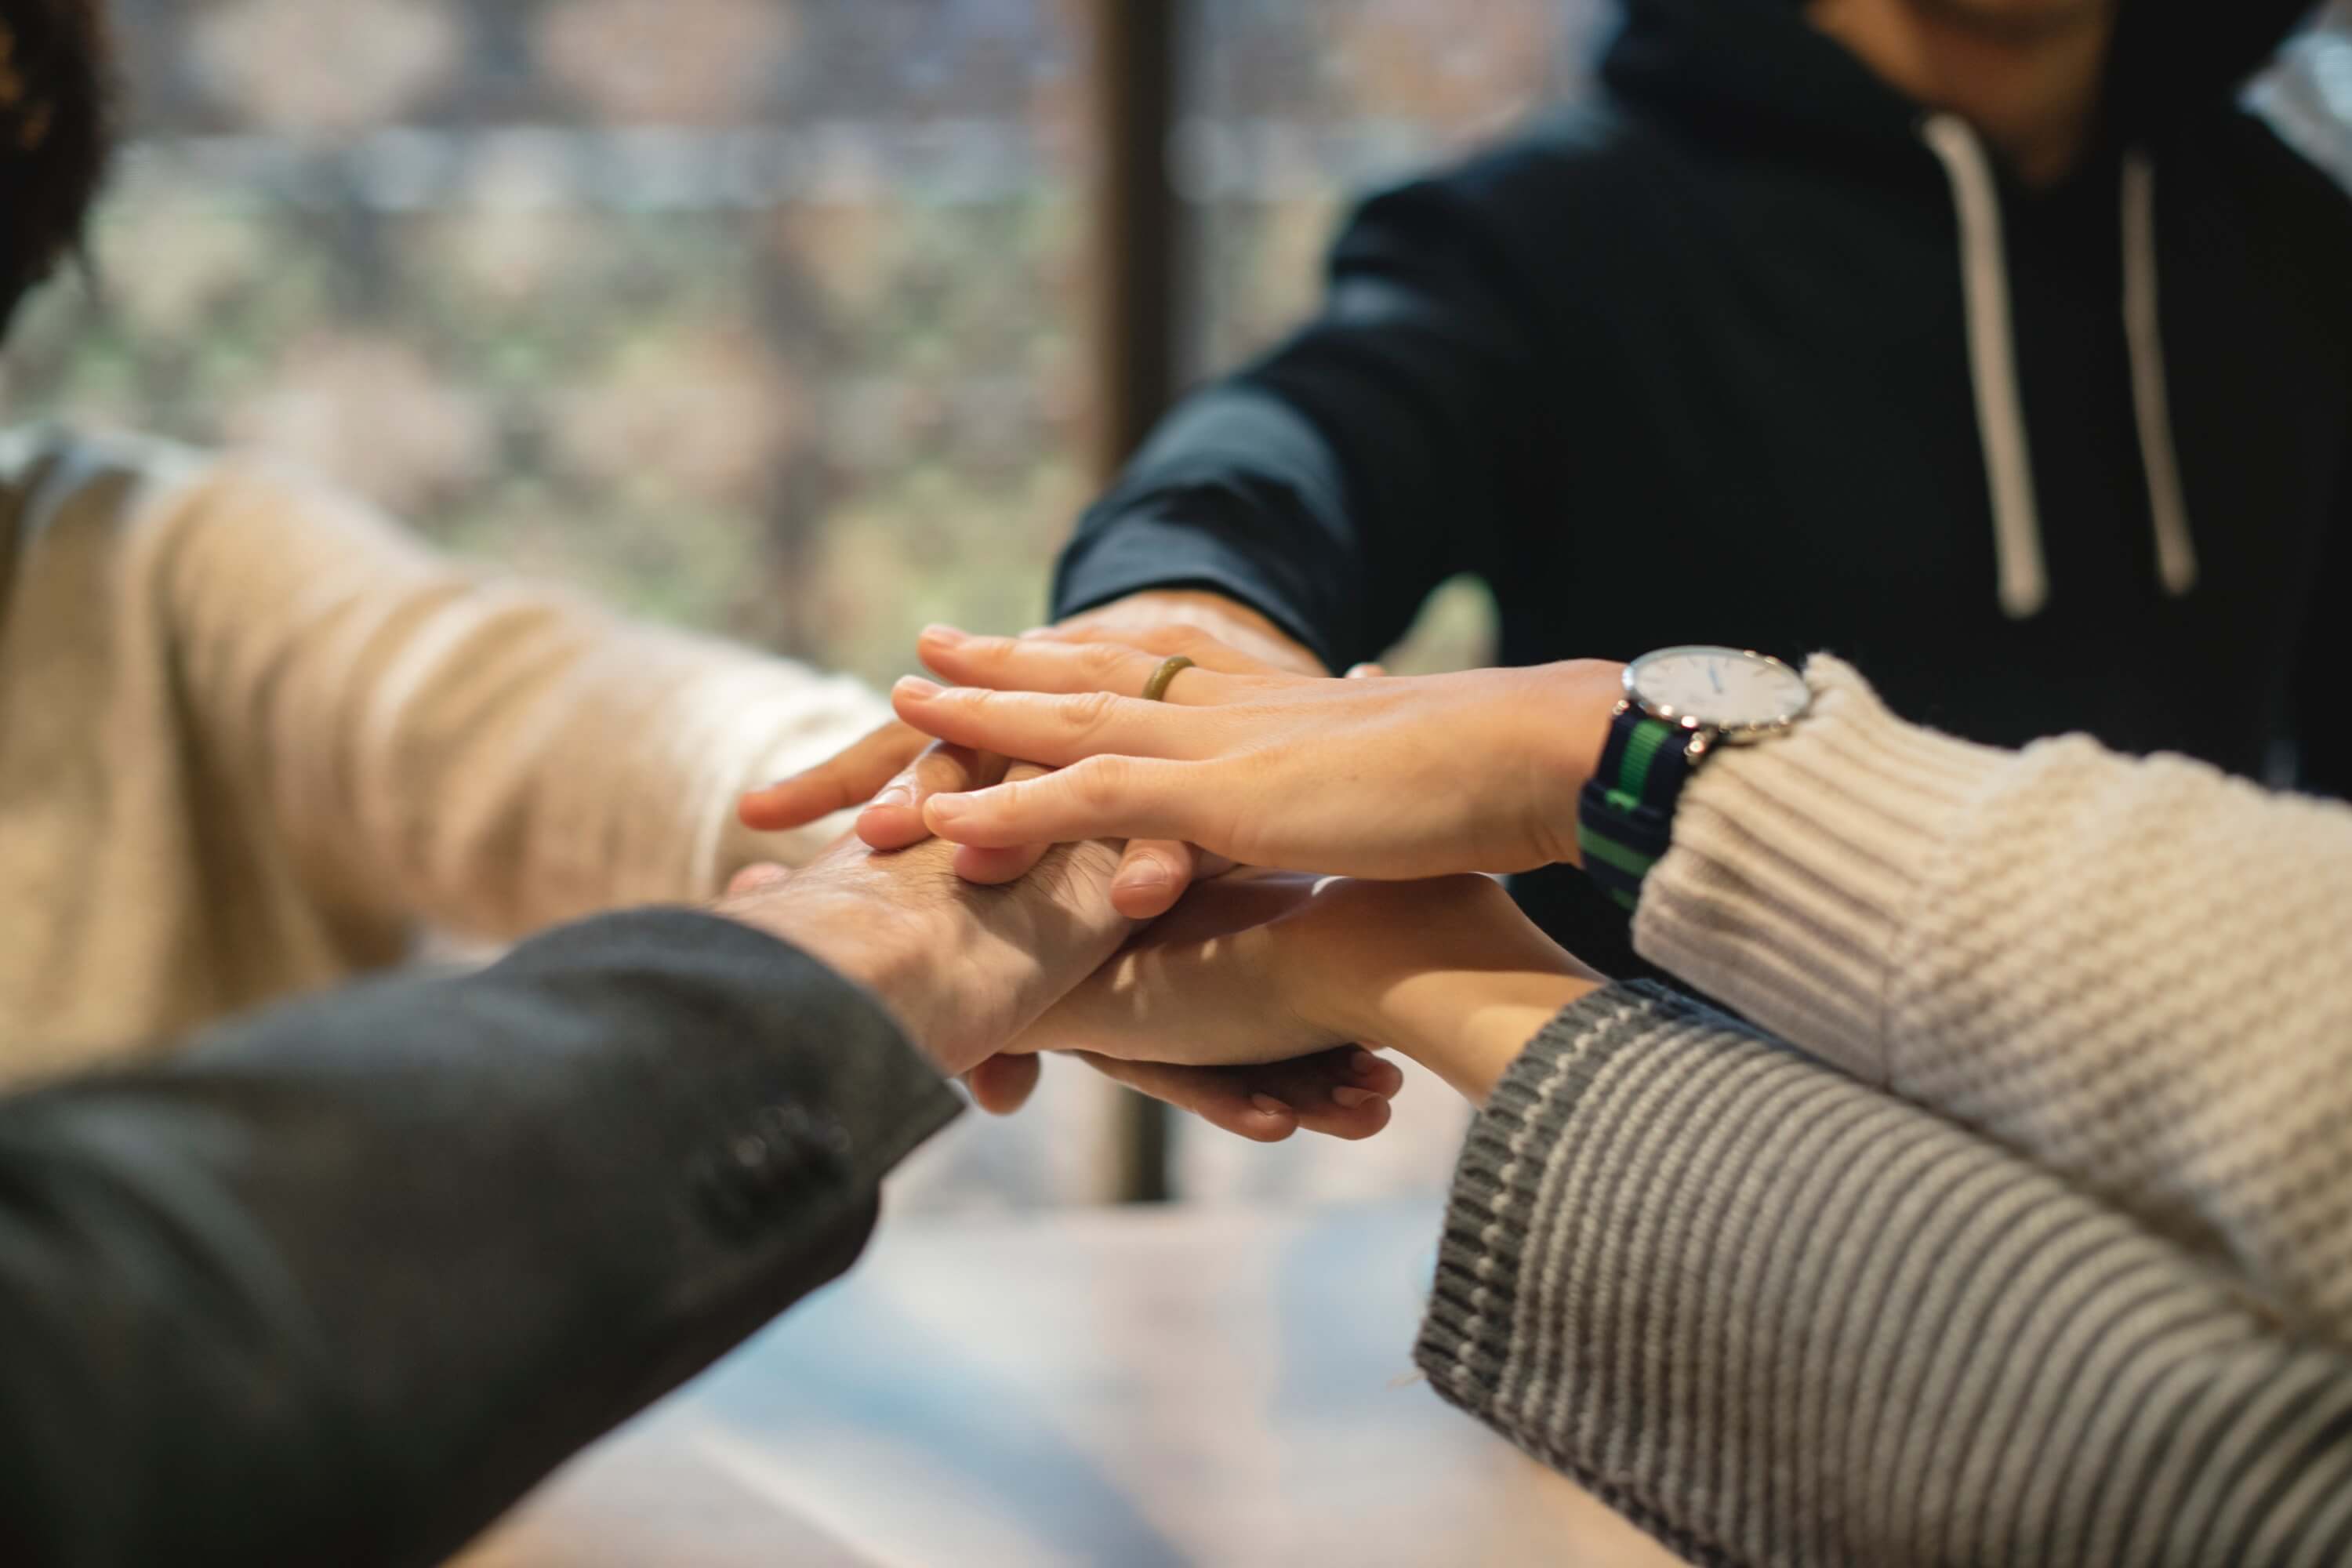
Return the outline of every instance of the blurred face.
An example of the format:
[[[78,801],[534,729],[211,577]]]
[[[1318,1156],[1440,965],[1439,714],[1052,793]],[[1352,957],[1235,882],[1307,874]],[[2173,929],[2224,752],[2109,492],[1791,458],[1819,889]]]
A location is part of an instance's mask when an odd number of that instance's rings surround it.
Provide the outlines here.
[[[1935,19],[2019,43],[2071,33],[2112,16],[2120,0],[1904,0],[1912,9]]]
[[[76,245],[104,166],[108,135],[108,37],[100,0],[0,0],[0,174],[11,191],[5,224],[0,224],[0,330],[24,293],[43,279]]]

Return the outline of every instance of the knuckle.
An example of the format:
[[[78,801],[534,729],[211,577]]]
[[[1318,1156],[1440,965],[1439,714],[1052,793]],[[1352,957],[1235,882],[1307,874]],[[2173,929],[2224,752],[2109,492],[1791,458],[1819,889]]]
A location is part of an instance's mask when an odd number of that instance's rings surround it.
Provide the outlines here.
[[[1079,665],[1086,677],[1097,686],[1108,686],[1118,677],[1131,656],[1129,650],[1115,643],[1097,642],[1084,645],[1079,648]]]
[[[1103,757],[1087,760],[1065,772],[1070,796],[1084,808],[1097,812],[1110,809],[1120,801],[1129,782],[1132,768],[1126,758]]]
[[[1151,652],[1164,656],[1184,655],[1196,657],[1210,640],[1200,627],[1188,623],[1171,623],[1153,627],[1139,641]]]
[[[1065,726],[1080,733],[1091,733],[1107,723],[1116,708],[1118,698],[1112,693],[1098,690],[1067,695],[1058,700],[1056,716]]]

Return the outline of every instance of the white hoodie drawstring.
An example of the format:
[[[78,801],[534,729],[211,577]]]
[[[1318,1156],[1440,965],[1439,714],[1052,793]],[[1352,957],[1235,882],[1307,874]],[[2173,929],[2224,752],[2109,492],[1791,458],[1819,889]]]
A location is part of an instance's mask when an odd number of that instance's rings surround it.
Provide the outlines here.
[[[1948,171],[1960,233],[1960,257],[1970,368],[1993,514],[2000,604],[2011,618],[2030,618],[2048,601],[2048,584],[2031,460],[2014,361],[2014,344],[1999,195],[1991,167],[1973,130],[1957,116],[1938,113],[1923,121],[1920,135]],[[2167,593],[2179,597],[2195,585],[2198,569],[2169,416],[2158,304],[2152,165],[2137,149],[2125,158],[2122,184],[2123,288],[2122,303],[2137,433],[2147,489],[2159,579]]]
[[[1991,168],[1973,131],[1957,116],[1940,113],[1928,117],[1920,128],[1923,140],[1947,168],[1960,233],[1960,257],[1970,370],[1993,515],[1999,602],[2007,616],[2022,619],[2037,614],[2047,600],[2048,587],[2028,443],[2017,379],[2000,203]]]
[[[2198,566],[2169,417],[2159,319],[2153,206],[2154,169],[2144,153],[2135,149],[2126,156],[2122,175],[2123,308],[2137,430],[2148,492],[2159,577],[2167,592],[2175,597],[2188,593],[2197,583]]]

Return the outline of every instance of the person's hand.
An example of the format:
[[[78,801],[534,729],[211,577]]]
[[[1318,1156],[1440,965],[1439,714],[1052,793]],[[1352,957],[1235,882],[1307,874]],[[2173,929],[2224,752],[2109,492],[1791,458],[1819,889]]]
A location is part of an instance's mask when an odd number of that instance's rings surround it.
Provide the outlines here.
[[[936,835],[975,848],[1113,836],[1181,840],[1244,865],[1382,878],[1421,878],[1461,871],[1511,872],[1576,858],[1575,817],[1579,790],[1599,763],[1623,667],[1593,660],[1428,677],[1341,681],[1288,675],[1181,629],[1088,643],[973,637],[939,626],[923,634],[921,655],[952,687],[908,677],[893,690],[899,718],[944,742],[1021,755],[1058,771],[966,794],[937,794],[925,804],[925,823]],[[1156,703],[1138,696],[1171,652],[1193,658]]]
[[[848,837],[795,873],[775,865],[749,868],[736,877],[719,911],[788,941],[875,994],[944,1073],[963,1075],[977,1104],[999,1114],[1015,1109],[1035,1085],[1035,1057],[1001,1057],[996,1050],[1116,950],[1134,927],[1109,909],[1103,892],[1117,856],[1108,845],[1056,848],[1023,884],[1003,888],[970,886],[953,873],[950,846],[932,845],[897,854],[878,854]],[[1343,1137],[1366,1137],[1386,1121],[1386,1110],[1332,1092],[1361,1084],[1344,1058],[1328,1057],[1232,1068],[1183,1064],[1101,1064],[1111,1077],[1234,1133],[1260,1142],[1278,1141],[1301,1129]]]
[[[930,837],[923,817],[924,805],[934,795],[963,793],[1000,782],[1006,767],[1002,758],[938,743],[900,721],[875,731],[823,764],[741,797],[738,812],[744,825],[757,831],[787,831],[851,806],[864,805],[855,829],[866,844],[884,850],[906,847]],[[1213,592],[1156,590],[1127,596],[1030,635],[1041,640],[1131,636],[1184,626],[1241,651],[1271,669],[1305,675],[1324,674],[1317,658],[1257,612]],[[1180,842],[1131,842],[1112,888],[1112,904],[1130,918],[1150,919],[1171,908],[1202,869],[1192,849]],[[972,848],[955,860],[959,874],[979,882],[1005,882],[1022,876],[1044,851],[1041,845]]]
[[[1389,1121],[1388,1100],[1403,1085],[1401,1073],[1360,1051],[1331,1049],[1284,1060],[1220,1066],[1118,1058],[1083,1050],[1067,1053],[1103,1076],[1235,1135],[1259,1142],[1281,1142],[1298,1130],[1352,1141],[1372,1136]],[[962,1075],[974,1103],[992,1115],[1010,1116],[1025,1105],[1040,1080],[1044,1053],[1014,1054],[1011,1050],[986,1058]]]
[[[1205,884],[1023,1033],[1012,1050],[1063,1050],[1180,1064],[1240,1064],[1361,1042],[1412,1056],[1472,1100],[1481,1102],[1529,1038],[1561,1007],[1604,983],[1539,933],[1493,879],[1471,875],[1396,883],[1253,873]],[[1349,1058],[1370,1084],[1379,1059],[1360,1052]]]
[[[1004,888],[977,887],[955,877],[950,846],[930,845],[886,855],[847,837],[807,865],[778,880],[738,877],[751,889],[720,902],[718,910],[783,939],[871,992],[891,1012],[910,1039],[947,1073],[959,1075],[993,1053],[1118,950],[1134,929],[1102,896],[1118,856],[1115,845],[1090,843],[1057,847],[1021,884]]]

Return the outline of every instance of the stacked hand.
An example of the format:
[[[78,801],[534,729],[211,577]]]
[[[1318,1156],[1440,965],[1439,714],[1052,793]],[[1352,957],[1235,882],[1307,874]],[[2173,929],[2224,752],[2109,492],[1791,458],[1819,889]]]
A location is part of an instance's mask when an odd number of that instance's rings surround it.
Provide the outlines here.
[[[1595,769],[1621,687],[1621,666],[1594,661],[1344,683],[1282,671],[1183,627],[1083,643],[979,637],[934,626],[920,642],[925,663],[957,687],[908,677],[893,690],[894,708],[907,724],[950,743],[1026,757],[1053,768],[969,793],[931,795],[923,823],[938,836],[979,850],[1112,836],[1181,840],[1239,864],[1393,879],[1521,870],[1575,858],[1575,809],[1580,784]],[[1170,655],[1192,658],[1156,702],[1137,696]]]
[[[824,764],[744,797],[740,813],[747,826],[771,832],[798,828],[840,810],[861,806],[855,831],[876,849],[900,849],[931,837],[923,814],[930,798],[1035,776],[1043,770],[1028,767],[1007,775],[1006,755],[942,743],[910,724],[887,724]],[[1213,594],[1157,591],[1131,596],[1030,637],[1075,642],[1171,635],[1212,640],[1266,669],[1315,678],[1325,673],[1314,657],[1255,612]],[[1111,888],[1114,906],[1133,919],[1150,919],[1171,908],[1201,868],[1196,853],[1182,841],[1130,838]],[[983,883],[1010,882],[1026,872],[1044,851],[1040,845],[963,851],[956,857],[956,871],[968,879]]]
[[[1474,1101],[1481,1101],[1536,1031],[1562,1007],[1603,983],[1540,934],[1493,879],[1467,874],[1408,883],[1250,873],[1203,884],[1023,1034],[1013,1049],[1078,1051],[1092,1060],[1114,1058],[1234,1063],[1325,1050],[1343,1041],[1391,1048],[1422,1062]],[[1351,1057],[1364,1073],[1379,1059],[1357,1049]]]
[[[1149,595],[1150,605],[1020,638],[978,637],[935,626],[921,640],[924,663],[953,686],[910,678],[893,693],[900,721],[821,768],[745,798],[745,821],[776,829],[868,800],[856,832],[873,848],[901,853],[935,834],[954,847],[922,849],[923,864],[1001,897],[1053,879],[1057,910],[1088,936],[1038,967],[1031,1001],[961,1033],[945,1058],[991,1110],[1015,1106],[1034,1081],[1034,1052],[1072,1050],[1118,1078],[1252,1137],[1283,1137],[1297,1124],[1357,1137],[1383,1124],[1398,1076],[1357,1043],[1395,1047],[1477,1099],[1549,1014],[1598,982],[1531,927],[1485,872],[1573,860],[1575,797],[1596,763],[1619,688],[1619,667],[1591,662],[1404,680],[1334,681],[1265,625],[1211,595]],[[1249,872],[1184,889],[1236,864],[1392,879],[1326,883]],[[1173,654],[1191,659],[1155,702],[1139,695]],[[1130,926],[1174,906],[1112,957]],[[1114,870],[1108,840],[1130,840]]]
[[[1032,874],[1010,887],[979,887],[961,881],[951,870],[952,847],[932,844],[886,855],[847,839],[796,872],[758,867],[740,876],[720,911],[791,942],[874,993],[944,1073],[967,1075],[981,1104],[1000,1112],[1016,1107],[1034,1081],[1037,1042],[1014,1044],[1040,1017],[1116,954],[1136,928],[1110,909],[1106,892],[1118,853],[1103,843],[1063,847],[1045,855]],[[1276,1142],[1300,1128],[1344,1138],[1368,1137],[1384,1126],[1402,1076],[1385,1061],[1368,1070],[1349,1051],[1283,1049],[1272,1041],[1265,1050],[1227,1055],[1215,1064],[1192,1058],[1104,1060],[1110,1076],[1245,1138]]]

